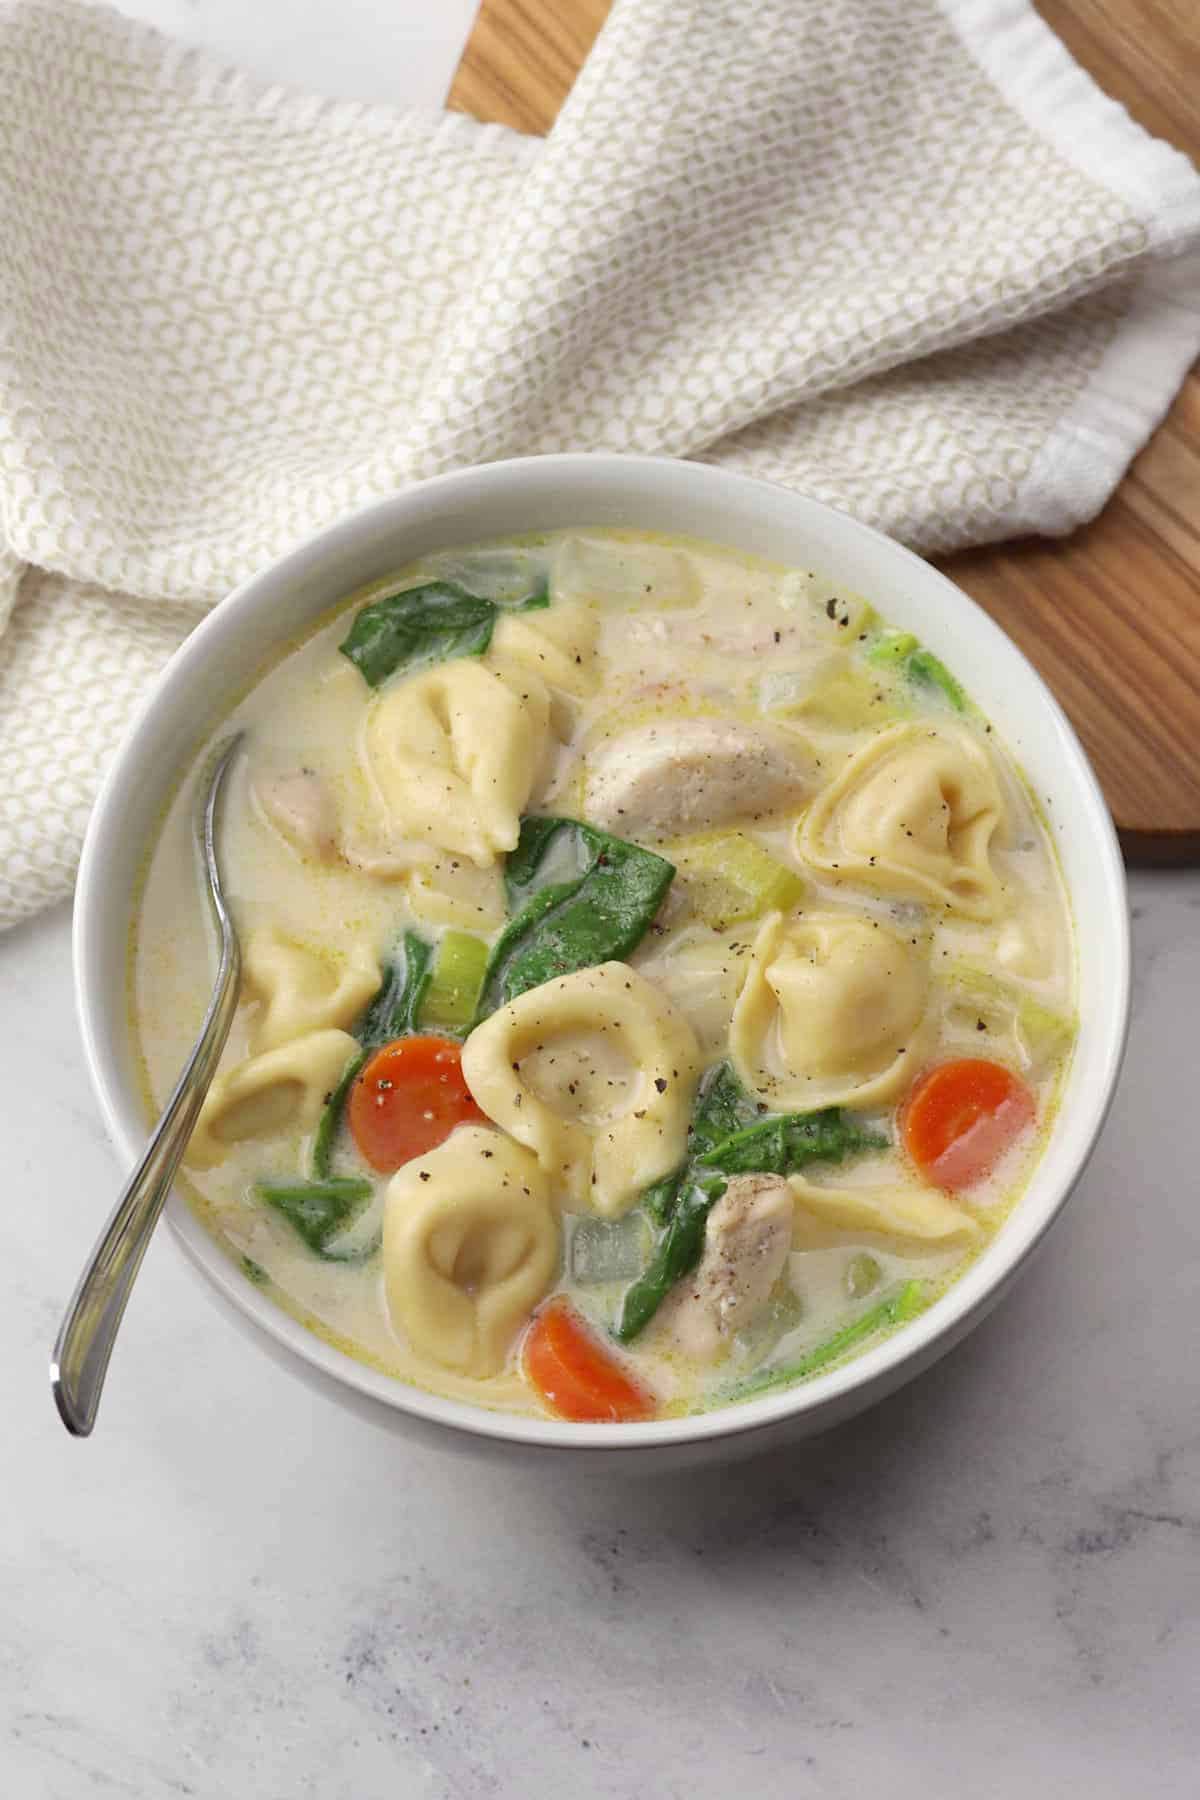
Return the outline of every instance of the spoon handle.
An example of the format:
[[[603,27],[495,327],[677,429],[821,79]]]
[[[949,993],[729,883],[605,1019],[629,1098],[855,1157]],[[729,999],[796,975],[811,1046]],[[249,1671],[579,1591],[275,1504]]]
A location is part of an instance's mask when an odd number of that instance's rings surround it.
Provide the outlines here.
[[[51,1355],[51,1387],[63,1423],[74,1436],[88,1436],[92,1430],[111,1353],[131,1289],[220,1060],[236,1010],[241,968],[238,940],[223,897],[215,848],[216,807],[222,785],[241,735],[223,746],[210,778],[198,831],[204,861],[207,891],[219,931],[220,961],[215,986],[196,1042],[141,1159],[117,1201],[70,1300]]]

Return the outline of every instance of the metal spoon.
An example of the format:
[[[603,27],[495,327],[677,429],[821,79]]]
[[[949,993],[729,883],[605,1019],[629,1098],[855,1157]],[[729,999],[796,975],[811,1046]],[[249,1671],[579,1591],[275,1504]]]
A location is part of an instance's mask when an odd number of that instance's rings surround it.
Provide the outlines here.
[[[205,787],[196,827],[206,879],[206,890],[219,933],[220,959],[215,985],[198,1038],[145,1151],[119,1199],[71,1297],[53,1349],[50,1367],[51,1388],[63,1422],[71,1434],[84,1437],[92,1431],[110,1357],[129,1295],[218,1064],[236,1009],[241,968],[240,948],[224,896],[216,847],[218,805],[226,777],[244,735],[239,732],[219,746]]]

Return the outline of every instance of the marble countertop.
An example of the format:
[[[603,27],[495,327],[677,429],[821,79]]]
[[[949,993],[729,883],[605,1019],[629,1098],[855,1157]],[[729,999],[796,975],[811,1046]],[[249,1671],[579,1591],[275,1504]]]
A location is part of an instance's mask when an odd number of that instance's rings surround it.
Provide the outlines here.
[[[16,1800],[78,1800],[89,1795],[277,1800],[558,1794],[803,1800],[871,1793],[1004,1800],[1023,1792],[1192,1800],[1200,1745],[1200,1421],[1195,1364],[1200,1298],[1200,1233],[1194,1133],[1200,872],[1134,878],[1136,985],[1131,1057],[1102,1144],[1072,1205],[1011,1297],[955,1354],[880,1409],[794,1451],[726,1469],[636,1481],[417,1450],[341,1410],[250,1349],[214,1305],[166,1232],[151,1248],[115,1357],[96,1437],[83,1445],[62,1433],[47,1390],[47,1355],[63,1303],[120,1179],[86,1079],[74,1023],[66,908],[0,940],[0,1072],[7,1174],[0,1230],[8,1278],[0,1322],[8,1449],[0,1492],[0,1791]],[[125,0],[125,9],[279,77],[361,97],[437,102],[470,22],[471,0],[191,0]]]

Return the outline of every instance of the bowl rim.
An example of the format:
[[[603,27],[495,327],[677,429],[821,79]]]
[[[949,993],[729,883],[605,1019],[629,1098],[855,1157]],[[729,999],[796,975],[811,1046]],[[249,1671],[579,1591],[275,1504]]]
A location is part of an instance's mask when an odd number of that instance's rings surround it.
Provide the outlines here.
[[[870,541],[899,568],[919,569],[916,580],[943,593],[950,608],[974,616],[974,627],[1019,664],[1043,720],[1053,728],[1068,781],[1082,805],[1102,882],[1111,901],[1111,1028],[1089,1090],[1090,1104],[1075,1125],[1072,1152],[1053,1192],[1023,1219],[1024,1195],[989,1247],[1006,1246],[982,1278],[986,1252],[918,1317],[841,1365],[773,1395],[716,1407],[711,1411],[635,1424],[586,1424],[500,1411],[441,1396],[380,1371],[330,1344],[245,1279],[176,1188],[167,1199],[166,1217],[188,1260],[241,1316],[314,1374],[390,1412],[474,1438],[543,1450],[646,1451],[737,1438],[828,1410],[842,1417],[890,1389],[949,1349],[1005,1291],[1057,1219],[1083,1172],[1112,1104],[1129,1033],[1130,937],[1124,866],[1111,816],[1096,777],[1064,710],[1023,652],[964,590],[907,547],[829,504],[760,477],[677,458],[609,452],[567,452],[506,459],[437,475],[356,509],[311,535],[238,585],[212,609],[171,656],[130,719],[101,784],[87,827],[77,880],[73,920],[73,954],[77,1016],[88,1070],[108,1132],[131,1164],[141,1153],[147,1132],[141,1098],[128,1090],[105,1043],[103,967],[104,885],[114,877],[107,863],[107,840],[133,781],[141,737],[204,669],[210,645],[227,631],[228,623],[258,590],[300,575],[316,554],[334,563],[381,521],[401,532],[415,520],[425,499],[512,480],[527,468],[565,475],[606,465],[616,481],[638,471],[686,470],[678,479],[714,489],[714,543],[719,544],[720,494],[753,489]],[[130,901],[137,893],[136,867],[124,877]]]

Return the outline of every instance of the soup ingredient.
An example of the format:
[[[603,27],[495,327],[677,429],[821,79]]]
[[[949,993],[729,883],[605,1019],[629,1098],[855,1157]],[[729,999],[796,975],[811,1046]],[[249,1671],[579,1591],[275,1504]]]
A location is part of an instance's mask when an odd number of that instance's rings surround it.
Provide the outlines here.
[[[749,1328],[767,1304],[787,1262],[792,1232],[793,1197],[787,1182],[774,1174],[735,1175],[707,1216],[702,1257],[694,1275],[678,1290],[669,1320],[669,1330],[685,1353],[700,1362],[712,1362],[739,1332]]]
[[[589,1331],[574,1308],[563,1297],[555,1297],[538,1313],[525,1339],[523,1358],[525,1373],[552,1411],[565,1419],[580,1422],[637,1422],[651,1418],[656,1410],[654,1397]]]
[[[544,773],[551,724],[548,688],[536,675],[520,671],[511,681],[476,658],[459,656],[390,686],[369,708],[359,744],[368,775],[383,805],[390,832],[429,843],[452,859],[465,858],[482,870],[491,870],[499,854],[513,851],[519,839],[520,819]]]
[[[863,1106],[889,1100],[907,1086],[927,1041],[928,956],[920,944],[875,920],[844,913],[807,910],[794,917],[768,916],[756,935],[747,972],[733,1010],[729,1033],[731,1059],[746,1088],[776,1111],[806,1110],[842,1102]]]
[[[356,1034],[365,1049],[370,1050],[415,1031],[430,978],[431,947],[417,932],[405,931],[396,953],[385,969],[383,981]]]
[[[488,649],[501,607],[494,601],[473,594],[454,582],[436,581],[392,594],[368,604],[357,613],[350,630],[338,648],[374,688],[402,669],[408,673],[437,662],[463,656],[482,656]],[[548,606],[549,594],[543,587],[516,604],[523,610]]]
[[[363,1067],[367,1053],[363,1051],[351,1059],[327,1100],[314,1137],[311,1162],[313,1180],[321,1181],[330,1176],[333,1148],[346,1100],[353,1082]]]
[[[463,1048],[463,1068],[472,1094],[493,1121],[532,1151],[570,1208],[615,1219],[631,1209],[645,1187],[677,1166],[685,1154],[689,1119],[702,1061],[690,1026],[660,991],[628,964],[612,961],[548,981],[498,1010],[469,1035]]]
[[[760,1115],[760,1109],[744,1091],[728,1063],[722,1063],[709,1073],[699,1090],[688,1135],[689,1161],[673,1173],[646,1190],[642,1198],[642,1208],[655,1223],[664,1225],[670,1220],[692,1162]]]
[[[788,743],[776,734],[728,719],[687,718],[656,722],[631,730],[593,756],[587,786],[588,816],[602,827],[662,839],[724,825],[738,819],[763,817],[800,802],[808,785],[809,771],[798,738]]]
[[[1020,1056],[1029,1064],[1043,1063],[1058,1053],[1069,1040],[1075,1028],[1074,1020],[1061,1012],[1046,1006],[1014,984],[970,963],[959,961],[951,964],[945,978],[951,994],[967,1012],[976,1014],[976,1029],[981,1021],[988,1032],[1000,1036],[1011,1033]]]
[[[768,1172],[778,1175],[792,1174],[812,1161],[842,1162],[849,1156],[872,1150],[887,1150],[890,1141],[883,1133],[862,1127],[839,1107],[830,1107],[811,1114],[796,1114],[767,1118],[732,1135],[697,1159],[701,1166],[718,1168],[725,1174]]]
[[[961,712],[966,709],[967,701],[964,690],[940,659],[924,648],[913,634],[884,629],[867,652],[868,660],[878,666],[900,667],[911,681],[938,689],[954,710]]]
[[[877,1259],[868,1253],[861,1252],[851,1257],[847,1265],[845,1276],[845,1287],[848,1296],[853,1299],[864,1298],[878,1286],[882,1272]]]
[[[497,1131],[467,1124],[436,1149],[407,1163],[389,1182],[384,1203],[383,1243],[384,1287],[391,1322],[419,1353],[441,1366],[475,1378],[499,1375],[532,1311],[549,1291],[559,1266],[561,1236],[557,1206],[548,1182],[531,1154]]]
[[[967,702],[965,693],[961,686],[941,661],[928,650],[921,648],[912,653],[907,659],[906,670],[911,679],[939,690],[954,710],[961,712],[966,709]]]
[[[314,1253],[331,1260],[345,1260],[329,1256],[329,1247],[353,1222],[372,1197],[372,1183],[364,1178],[327,1178],[319,1180],[284,1182],[261,1181],[255,1184],[255,1192],[266,1203],[282,1214]]]
[[[548,816],[523,818],[518,844],[507,860],[506,885],[511,906],[518,909],[492,949],[476,1017],[481,1019],[529,990],[555,978],[630,955],[643,938],[675,875],[674,865],[654,853],[570,818]]]
[[[646,1220],[641,1213],[634,1211],[617,1220],[586,1217],[577,1218],[570,1237],[569,1270],[571,1279],[580,1285],[592,1285],[630,1279],[640,1272],[646,1260],[649,1236]]]
[[[888,1147],[883,1135],[863,1128],[836,1107],[813,1114],[763,1118],[728,1065],[721,1065],[701,1090],[689,1134],[689,1160],[679,1171],[644,1192],[642,1207],[665,1228],[645,1271],[624,1295],[615,1333],[620,1342],[629,1342],[643,1330],[675,1283],[695,1268],[703,1252],[708,1214],[726,1190],[727,1178],[744,1174],[786,1176],[817,1160],[841,1161],[851,1154]]]
[[[629,1343],[647,1326],[675,1284],[694,1269],[702,1256],[707,1216],[726,1186],[723,1178],[711,1175],[702,1179],[686,1178],[675,1197],[665,1229],[644,1272],[625,1291],[614,1333],[620,1343]]]
[[[686,898],[693,915],[718,931],[735,923],[756,918],[769,911],[787,912],[797,905],[805,892],[802,878],[743,832],[731,831],[693,838],[668,846],[671,857],[686,885]]]
[[[741,1400],[786,1387],[827,1367],[875,1335],[918,1316],[927,1304],[924,1285],[920,1280],[909,1280],[808,1352],[796,1362],[781,1368],[768,1368],[740,1383],[727,1398]]]
[[[312,769],[302,768],[283,773],[266,771],[258,772],[251,784],[252,799],[267,820],[298,853],[320,862],[330,862],[337,853],[338,818],[335,805],[326,785]]]
[[[900,723],[873,736],[851,757],[835,780],[820,792],[800,821],[794,848],[802,861],[842,882],[855,882],[882,893],[933,903],[965,917],[988,923],[1008,909],[1010,897],[992,856],[993,839],[1003,839],[1009,816],[993,760],[980,737],[960,723],[947,721]]]
[[[969,1187],[984,1179],[1020,1134],[1033,1122],[1036,1112],[1034,1097],[1024,1082],[1004,1065],[982,1059],[966,1058],[944,1063],[928,1071],[915,1086],[903,1110],[902,1135],[905,1148],[922,1173],[937,1186],[953,1192]]]
[[[444,1142],[459,1125],[483,1121],[484,1116],[473,1100],[462,1073],[460,1044],[452,1040],[433,1036],[412,1036],[384,1045],[372,1055],[352,1084],[347,1110],[348,1126],[361,1156],[375,1170],[389,1173]]]
[[[421,1025],[456,1032],[465,1032],[475,1015],[489,957],[489,948],[485,941],[471,934],[456,930],[447,930],[438,947],[437,957],[421,1008]]]

